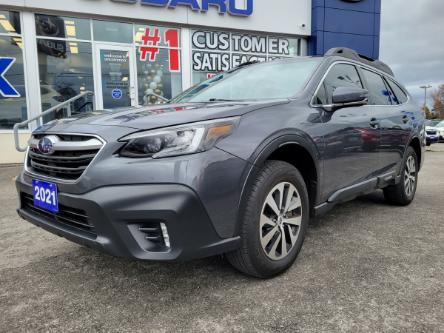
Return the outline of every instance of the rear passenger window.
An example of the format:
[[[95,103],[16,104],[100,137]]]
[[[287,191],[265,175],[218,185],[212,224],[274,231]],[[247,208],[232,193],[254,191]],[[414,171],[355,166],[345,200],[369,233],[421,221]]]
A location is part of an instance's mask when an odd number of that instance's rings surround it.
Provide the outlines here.
[[[408,98],[406,93],[395,83],[391,80],[387,80],[388,83],[394,94],[394,102],[397,104],[403,104],[407,102]]]
[[[347,64],[338,64],[331,68],[331,69],[324,80],[317,93],[314,100],[314,105],[327,105],[332,104],[332,95],[334,90],[339,87],[356,87],[363,88],[360,78],[355,66]]]
[[[392,105],[391,99],[390,95],[391,95],[390,91],[387,87],[383,79],[380,75],[370,71],[363,69],[363,74],[367,83],[369,92],[369,105]]]

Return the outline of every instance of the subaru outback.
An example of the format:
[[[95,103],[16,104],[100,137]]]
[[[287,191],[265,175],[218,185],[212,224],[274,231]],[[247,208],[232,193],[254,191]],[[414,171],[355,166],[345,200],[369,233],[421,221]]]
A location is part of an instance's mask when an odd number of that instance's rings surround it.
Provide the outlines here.
[[[269,278],[283,272],[293,264],[302,246],[310,218],[323,214],[337,204],[380,189],[388,202],[397,205],[408,205],[414,199],[425,148],[424,116],[406,90],[394,77],[390,67],[379,61],[366,58],[349,49],[337,48],[329,51],[325,56],[275,60],[267,63],[248,63],[218,75],[184,92],[166,104],[116,111],[97,111],[65,119],[51,121],[35,130],[30,138],[24,168],[16,183],[20,199],[19,215],[34,224],[74,242],[115,255],[143,260],[164,261],[186,260],[224,254],[231,264],[243,273],[262,278]]]

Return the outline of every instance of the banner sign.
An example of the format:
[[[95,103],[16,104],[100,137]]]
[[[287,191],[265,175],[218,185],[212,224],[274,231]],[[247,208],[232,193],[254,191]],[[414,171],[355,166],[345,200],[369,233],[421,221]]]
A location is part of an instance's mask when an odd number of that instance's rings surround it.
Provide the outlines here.
[[[10,97],[15,98],[21,97],[20,93],[16,90],[13,86],[5,77],[6,72],[9,70],[16,60],[16,58],[8,57],[0,57],[0,95],[6,98]]]
[[[297,56],[297,38],[284,38],[271,36],[249,35],[245,35],[225,32],[205,31],[195,31],[192,36],[193,59],[193,70],[205,72],[218,72],[227,70],[249,61],[266,61],[281,57]]]

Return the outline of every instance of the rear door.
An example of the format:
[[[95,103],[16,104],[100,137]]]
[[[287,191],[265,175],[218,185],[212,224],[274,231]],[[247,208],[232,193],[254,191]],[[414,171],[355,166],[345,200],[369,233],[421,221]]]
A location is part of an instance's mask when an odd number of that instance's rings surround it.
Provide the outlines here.
[[[365,106],[343,108],[332,112],[325,112],[323,132],[325,142],[324,167],[325,180],[324,195],[328,197],[337,190],[368,180],[377,172],[380,166],[378,147],[380,143],[380,131],[372,109]],[[313,104],[318,105],[327,105],[332,104],[332,95],[335,88],[353,86],[363,88],[362,80],[355,65],[348,63],[336,63],[330,69],[314,97]]]
[[[402,159],[404,153],[406,140],[405,135],[409,133],[406,132],[410,119],[409,115],[402,110],[402,106],[397,103],[395,96],[393,92],[385,78],[377,72],[367,68],[361,68],[361,72],[363,77],[364,83],[369,92],[369,100],[368,107],[376,120],[380,130],[380,142],[378,149],[380,156],[380,164],[378,173],[383,174],[392,171],[399,163]]]
[[[398,124],[395,131],[392,130],[389,137],[384,139],[387,145],[392,141],[396,146],[397,155],[396,157],[399,164],[403,159],[406,148],[410,141],[412,132],[417,125],[418,127],[418,120],[415,115],[415,111],[408,108],[408,95],[400,86],[391,79],[386,77],[385,79],[392,95],[392,103],[395,105],[396,115],[392,115],[393,121]],[[399,135],[400,130],[397,128],[401,128],[402,135]],[[395,134],[399,134],[396,138],[392,136]]]

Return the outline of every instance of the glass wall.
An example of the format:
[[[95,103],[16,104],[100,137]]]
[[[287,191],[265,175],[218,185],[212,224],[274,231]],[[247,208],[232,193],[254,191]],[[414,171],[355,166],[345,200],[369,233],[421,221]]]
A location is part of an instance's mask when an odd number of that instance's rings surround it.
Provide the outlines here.
[[[84,91],[94,91],[93,65],[90,20],[56,16],[40,15],[36,15],[37,46],[39,69],[39,74],[41,91],[42,111],[46,110],[79,94]],[[79,100],[72,105],[72,109],[73,113],[84,112],[92,109],[92,100],[86,97]]]
[[[192,73],[191,82],[195,84],[207,79],[219,72],[224,71],[248,61],[265,61],[280,57],[289,57],[301,55],[301,39],[260,34],[247,34],[219,31],[191,30],[191,40],[189,45],[181,45],[182,30],[177,27],[167,27],[41,14],[34,14],[36,35],[28,38],[36,38],[37,50],[25,51],[37,56],[38,70],[29,67],[30,83],[34,80],[34,74],[39,76],[42,112],[85,91],[94,91],[99,82],[95,76],[104,65],[100,57],[100,45],[110,45],[127,47],[131,60],[126,68],[127,72],[122,78],[135,78],[128,89],[129,93],[125,94],[121,88],[121,94],[105,93],[113,98],[129,104],[123,97],[131,98],[132,104],[146,105],[160,103],[164,98],[171,99],[183,91],[183,72]],[[21,16],[19,12],[0,10],[0,129],[12,129],[14,124],[27,119],[27,95],[25,84],[24,54]],[[71,105],[73,113],[90,111],[93,107],[93,98],[85,97]],[[183,51],[192,53],[191,63],[182,64],[181,59]],[[184,72],[183,66],[189,66]]]
[[[292,57],[301,55],[301,40],[297,38],[282,37],[267,35],[261,35],[243,34],[218,31],[210,31],[196,30],[192,32],[192,57],[193,83],[196,84],[210,78],[219,72],[238,66],[243,63],[251,61],[265,61],[285,57]]]
[[[132,45],[135,49],[137,72],[138,103],[142,105],[157,103],[161,101],[160,96],[169,99],[182,92],[182,83],[180,29],[168,28],[107,21],[45,15],[36,15],[36,24],[40,80],[42,88],[47,92],[46,96],[42,96],[42,109],[45,110],[54,105],[75,96],[82,91],[89,90],[94,90],[92,50],[95,42]],[[82,112],[81,108],[86,103],[77,103],[74,111]],[[96,64],[100,67],[104,64]]]
[[[23,43],[21,35],[21,28],[20,15],[18,12],[4,11],[0,11],[0,129],[12,129],[15,123],[23,121],[27,119],[27,103],[23,57]]]

